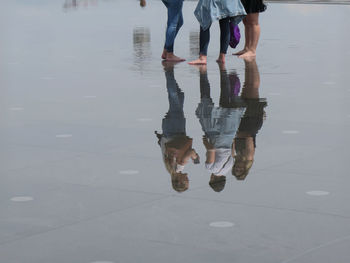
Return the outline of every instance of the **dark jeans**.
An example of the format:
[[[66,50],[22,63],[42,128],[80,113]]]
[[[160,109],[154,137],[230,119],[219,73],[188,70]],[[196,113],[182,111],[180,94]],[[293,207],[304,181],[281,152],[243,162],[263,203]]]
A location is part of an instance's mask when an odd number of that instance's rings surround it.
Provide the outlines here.
[[[226,54],[228,48],[230,36],[230,31],[229,24],[230,18],[226,18],[219,20],[220,28],[220,53]],[[200,54],[203,55],[207,55],[207,51],[210,39],[210,27],[206,30],[202,30],[204,29],[200,28]]]
[[[163,0],[163,2],[167,8],[168,19],[167,24],[166,32],[166,36],[164,48],[167,52],[171,52],[172,53],[174,49],[174,42],[177,34],[179,30],[183,24],[183,16],[182,14],[183,0]]]
[[[168,138],[178,135],[186,135],[185,125],[186,127],[186,120],[184,114],[183,108],[184,104],[184,93],[179,87],[175,79],[173,69],[166,69],[165,71],[166,83],[168,95],[169,105],[169,109],[162,121],[162,125],[163,135]]]

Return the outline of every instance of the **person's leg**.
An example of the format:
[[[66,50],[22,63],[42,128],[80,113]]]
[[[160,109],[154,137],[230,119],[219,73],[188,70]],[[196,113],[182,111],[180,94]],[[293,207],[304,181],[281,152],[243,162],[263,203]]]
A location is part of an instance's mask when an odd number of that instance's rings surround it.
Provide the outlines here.
[[[161,57],[162,59],[166,59],[167,52],[165,48],[165,43],[164,46],[163,51]],[[169,5],[167,1],[164,1],[162,0],[163,3],[166,7],[167,9],[167,13],[169,10]],[[167,31],[166,29],[165,36],[165,40],[167,36],[166,33],[167,35]]]
[[[175,38],[177,34],[183,23],[182,12],[183,0],[170,0],[167,5],[168,13],[168,17],[166,33],[166,37],[162,58],[167,60],[170,61],[183,61],[184,59],[178,57],[173,54],[174,44]]]
[[[183,20],[182,8],[180,11],[180,15],[178,21],[176,29],[176,33],[175,38],[177,34],[180,29],[183,25],[184,21]]]
[[[177,15],[172,14],[170,15],[172,18],[173,23],[169,24],[171,25],[168,24],[168,27],[170,27],[171,35],[169,39],[172,43],[167,48],[167,43],[165,43],[165,48],[166,48],[168,52],[173,52],[174,47],[174,42],[177,35],[179,31],[183,24],[183,19],[182,8],[182,4],[179,11],[176,11],[175,9],[177,9],[180,7],[177,5],[175,5],[174,8],[174,11],[172,11],[177,13]],[[176,26],[177,27],[174,27],[176,20],[177,21]],[[174,1],[179,1],[180,0],[177,0]],[[174,28],[175,28],[175,32],[174,29]]]
[[[185,121],[183,108],[184,104],[184,93],[179,87],[174,75],[174,67],[176,63],[172,62],[163,61],[164,70],[166,79],[166,86],[168,94],[169,108],[168,112],[163,120],[162,126],[163,130],[163,134],[168,135],[175,133],[185,133]]]
[[[210,26],[208,29],[204,30],[201,27],[200,30],[200,51],[199,58],[196,60],[189,62],[189,64],[194,65],[206,64],[207,62],[207,52],[210,39]]]
[[[244,27],[245,29],[244,28],[245,40],[245,44],[243,49],[238,52],[234,53],[233,55],[239,56],[243,54],[247,51],[247,43],[249,40],[247,28],[247,21],[246,16],[243,20]]]
[[[219,19],[220,29],[220,52],[219,56],[217,60],[218,63],[225,63],[225,56],[228,48],[230,36],[230,33],[229,18],[225,18],[220,20]]]
[[[242,58],[255,57],[256,55],[256,51],[260,35],[259,14],[260,13],[252,13],[247,16],[247,24],[246,26],[248,42],[246,39],[246,47],[247,45],[246,52],[245,52],[238,57]]]
[[[200,55],[201,55],[207,56],[208,44],[209,46],[210,38],[210,28],[209,28],[205,30],[204,31],[201,27],[200,30]]]

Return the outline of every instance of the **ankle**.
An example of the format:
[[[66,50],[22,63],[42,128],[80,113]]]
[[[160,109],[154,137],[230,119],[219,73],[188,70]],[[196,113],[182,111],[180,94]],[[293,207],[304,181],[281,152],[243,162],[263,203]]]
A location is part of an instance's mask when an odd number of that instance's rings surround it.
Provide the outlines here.
[[[220,53],[218,58],[221,59],[225,59],[226,54],[224,53]]]

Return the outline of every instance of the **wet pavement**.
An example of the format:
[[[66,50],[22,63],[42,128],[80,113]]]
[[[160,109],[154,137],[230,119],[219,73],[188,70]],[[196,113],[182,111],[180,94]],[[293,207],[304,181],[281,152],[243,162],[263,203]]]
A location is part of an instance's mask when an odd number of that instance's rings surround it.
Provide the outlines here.
[[[350,60],[348,27],[350,7],[345,5],[302,5],[269,3],[267,11],[260,16],[262,31],[256,60],[245,62],[228,54],[225,68],[215,63],[219,44],[218,24],[212,26],[207,66],[195,67],[185,64],[161,63],[160,58],[164,38],[165,10],[161,1],[148,1],[146,8],[140,8],[138,1],[5,1],[0,10],[0,136],[0,262],[8,263],[159,262],[249,262],[350,263],[349,247],[350,243],[349,173],[350,95]],[[195,58],[198,52],[198,24],[192,15],[196,2],[184,2],[184,24],[176,41],[175,52],[189,60]]]
[[[300,4],[332,4],[339,5],[337,4],[345,5],[349,5],[350,3],[350,1],[346,0],[268,0],[267,3],[283,3]]]

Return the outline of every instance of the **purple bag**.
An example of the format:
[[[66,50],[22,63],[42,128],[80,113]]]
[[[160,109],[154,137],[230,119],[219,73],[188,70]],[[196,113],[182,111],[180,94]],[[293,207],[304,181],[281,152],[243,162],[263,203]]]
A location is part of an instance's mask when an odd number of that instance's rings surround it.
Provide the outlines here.
[[[239,26],[232,22],[231,21],[229,25],[230,27],[230,39],[229,44],[232,48],[236,48],[240,40],[241,34],[240,36],[240,31]]]

